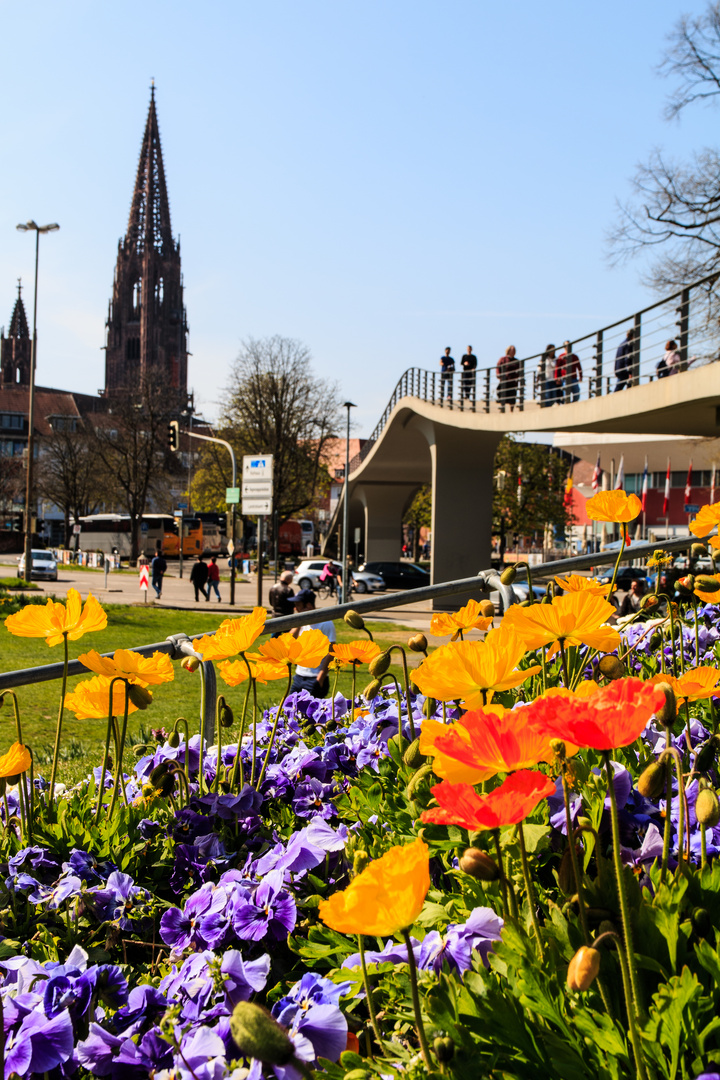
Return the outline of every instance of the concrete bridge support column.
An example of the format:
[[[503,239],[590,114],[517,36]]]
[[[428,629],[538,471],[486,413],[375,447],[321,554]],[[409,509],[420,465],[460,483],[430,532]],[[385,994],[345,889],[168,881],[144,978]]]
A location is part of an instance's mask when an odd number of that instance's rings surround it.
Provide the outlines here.
[[[433,501],[432,512],[432,582],[436,583],[471,576],[490,566],[492,526],[493,474],[495,453],[501,437],[500,433],[460,430],[434,424],[434,439],[431,444]],[[452,597],[451,606],[456,608],[465,600]],[[438,604],[447,607],[449,602],[442,600]]]
[[[402,536],[402,518],[408,503],[418,488],[418,483],[411,484],[400,482],[387,481],[377,483],[357,485],[352,495],[363,503],[365,510],[365,561],[397,561],[401,558]]]

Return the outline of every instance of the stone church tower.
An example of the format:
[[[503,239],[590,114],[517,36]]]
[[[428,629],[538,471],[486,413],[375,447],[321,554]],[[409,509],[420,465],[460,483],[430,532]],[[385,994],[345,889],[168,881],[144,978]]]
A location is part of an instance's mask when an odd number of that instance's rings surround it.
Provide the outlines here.
[[[19,385],[29,387],[31,366],[32,344],[25,310],[21,294],[21,285],[18,283],[18,295],[13,311],[7,337],[3,331],[0,335],[0,367],[2,386]]]
[[[173,239],[153,86],[126,234],[119,242],[112,297],[107,320],[105,397],[138,391],[146,378],[158,377],[167,387],[187,395],[187,323],[184,305],[179,241]]]

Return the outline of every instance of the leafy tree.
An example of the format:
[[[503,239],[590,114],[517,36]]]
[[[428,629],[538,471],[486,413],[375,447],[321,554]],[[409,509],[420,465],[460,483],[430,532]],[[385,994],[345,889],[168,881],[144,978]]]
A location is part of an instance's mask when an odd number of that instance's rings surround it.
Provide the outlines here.
[[[341,406],[336,385],[313,375],[309,350],[300,342],[278,336],[245,341],[231,371],[229,384],[224,394],[217,435],[233,444],[239,464],[243,454],[265,453],[274,455],[273,504],[281,523],[310,506],[320,487],[330,482],[323,457],[329,441],[336,436],[341,416]],[[229,455],[210,443],[203,448],[192,486],[193,502],[200,509],[224,508],[225,490],[231,480]]]
[[[0,455],[0,509],[4,512],[12,511],[16,499],[24,492],[25,474],[24,458],[7,455]]]
[[[428,485],[423,485],[414,497],[403,518],[403,523],[412,528],[412,557],[415,562],[418,558],[420,531],[423,527],[430,528],[432,523],[432,488]]]
[[[651,284],[659,290],[679,287],[715,272],[720,266],[720,151],[714,147],[707,147],[696,152],[689,162],[674,161],[657,149],[645,164],[639,166],[633,182],[634,197],[619,208],[619,220],[609,237],[614,261],[619,262],[649,248],[658,248],[658,255],[648,276]],[[668,119],[677,118],[692,103],[717,104],[720,97],[720,3],[711,3],[700,17],[682,16],[669,36],[668,47],[660,66],[661,73],[675,80],[675,87],[667,102],[666,115]]]
[[[536,534],[543,536],[546,526],[556,526],[563,530],[573,522],[571,509],[565,505],[566,482],[572,458],[543,444],[522,443],[509,436],[504,436],[499,445],[495,460],[495,488],[493,502],[493,533],[500,538],[500,555],[504,553],[508,536],[516,535],[529,538]],[[518,484],[519,473],[523,482]]]
[[[73,431],[64,429],[55,431],[43,440],[40,451],[36,482],[37,491],[40,496],[55,505],[64,513],[64,544],[69,547],[71,532],[71,519],[93,511],[102,499],[105,486],[99,474],[98,465],[93,449],[93,440],[86,430]]]

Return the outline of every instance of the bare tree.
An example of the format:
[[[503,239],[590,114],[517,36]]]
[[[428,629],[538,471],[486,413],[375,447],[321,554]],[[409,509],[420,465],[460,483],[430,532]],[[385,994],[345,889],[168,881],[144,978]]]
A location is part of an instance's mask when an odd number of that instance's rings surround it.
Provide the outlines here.
[[[168,452],[167,434],[169,421],[177,417],[184,403],[177,391],[170,390],[164,382],[154,377],[144,381],[135,397],[119,396],[113,399],[108,413],[97,417],[93,443],[93,451],[102,467],[108,490],[107,499],[114,498],[131,518],[131,559],[136,561],[140,548],[140,522],[152,495],[166,489],[168,473],[179,468]]]
[[[645,277],[652,286],[660,290],[681,286],[713,273],[720,268],[720,154],[716,148],[704,148],[685,163],[668,158],[659,150],[654,151],[646,164],[640,164],[633,180],[634,195],[627,203],[618,205],[619,217],[609,236],[611,261],[617,264],[649,248],[658,248],[658,257]],[[684,16],[678,21],[668,39],[668,48],[659,69],[663,75],[676,79],[676,85],[668,100],[666,111],[668,119],[679,117],[686,107],[698,101],[715,105],[720,94],[720,3],[710,3],[702,16],[695,18]]]
[[[38,494],[62,510],[64,519],[64,544],[69,547],[71,532],[71,519],[93,511],[102,498],[103,487],[92,445],[92,439],[84,429],[74,431],[62,428],[43,440],[40,451],[36,482]]]
[[[337,386],[313,375],[310,351],[300,342],[278,336],[245,341],[231,371],[230,382],[223,399],[219,434],[232,443],[237,455],[259,453],[274,454],[274,505],[281,523],[311,505],[319,486],[329,481],[323,458],[328,441],[336,436],[341,410]],[[230,482],[227,455],[213,447],[204,451],[193,485],[195,502],[211,505],[224,503],[224,488]]]
[[[25,469],[25,458],[8,455],[0,455],[0,510],[6,513],[13,510],[15,499],[22,495],[24,491]]]

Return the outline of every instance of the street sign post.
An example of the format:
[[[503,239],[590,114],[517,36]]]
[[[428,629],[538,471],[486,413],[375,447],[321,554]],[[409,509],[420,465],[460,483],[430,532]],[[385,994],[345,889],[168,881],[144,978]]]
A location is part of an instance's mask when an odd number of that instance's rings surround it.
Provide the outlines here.
[[[273,512],[273,502],[272,498],[274,462],[271,454],[259,455],[244,455],[242,473],[242,516],[254,516],[258,517],[257,536],[257,606],[262,606],[263,548],[264,518]]]
[[[146,604],[149,585],[149,570],[147,565],[141,566],[139,577],[139,587],[141,591],[144,591],[144,601]]]
[[[226,490],[226,504],[231,505],[236,505],[240,500],[240,489],[237,487],[228,487]]]
[[[684,506],[684,512],[688,514],[697,514],[700,508],[698,504],[689,504],[685,503]]]
[[[242,512],[243,516],[252,516],[267,515],[272,513],[272,498],[243,498],[242,507]]]

